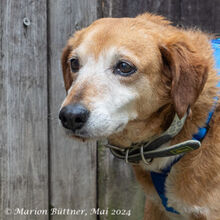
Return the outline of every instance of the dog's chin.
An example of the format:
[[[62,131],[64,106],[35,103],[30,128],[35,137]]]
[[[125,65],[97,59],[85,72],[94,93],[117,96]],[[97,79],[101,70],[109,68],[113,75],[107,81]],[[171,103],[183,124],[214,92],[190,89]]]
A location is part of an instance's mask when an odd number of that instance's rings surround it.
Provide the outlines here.
[[[99,140],[107,137],[90,134],[87,132],[83,130],[76,130],[74,131],[64,128],[66,135],[70,137],[71,138],[76,139],[76,140],[85,142],[86,141],[95,140],[93,141]]]
[[[101,132],[95,132],[95,134],[84,129],[77,130],[73,131],[69,129],[64,128],[66,135],[67,135],[72,138],[82,141],[97,140],[105,139],[115,134],[116,134],[122,130],[123,130],[124,124],[120,124],[120,125],[115,128],[117,129],[112,129],[111,131],[107,132],[103,128]],[[104,131],[106,132],[103,132]]]
[[[88,133],[76,130],[77,131],[73,131],[69,129],[64,128],[66,135],[70,137],[71,138],[75,139],[79,141],[83,141],[84,142],[90,140],[95,138],[93,137],[91,137]]]

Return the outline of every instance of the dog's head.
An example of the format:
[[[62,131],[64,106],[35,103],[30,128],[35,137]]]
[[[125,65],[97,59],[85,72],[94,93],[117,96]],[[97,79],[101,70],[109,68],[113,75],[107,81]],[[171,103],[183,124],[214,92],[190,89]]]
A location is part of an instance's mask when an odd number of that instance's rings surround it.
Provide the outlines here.
[[[202,89],[206,80],[207,72],[207,67],[206,63],[196,52],[193,47],[182,32],[169,25],[169,22],[158,16],[153,16],[149,14],[145,14],[136,18],[119,18],[121,19],[107,18],[98,20],[88,27],[77,32],[68,42],[63,51],[62,62],[63,74],[67,95],[61,107],[59,117],[64,127],[71,131],[75,136],[87,138],[91,138],[108,137],[121,131],[128,126],[130,122],[145,120],[160,109],[163,105],[172,105],[179,117],[183,116],[187,110],[188,106],[193,105]]]

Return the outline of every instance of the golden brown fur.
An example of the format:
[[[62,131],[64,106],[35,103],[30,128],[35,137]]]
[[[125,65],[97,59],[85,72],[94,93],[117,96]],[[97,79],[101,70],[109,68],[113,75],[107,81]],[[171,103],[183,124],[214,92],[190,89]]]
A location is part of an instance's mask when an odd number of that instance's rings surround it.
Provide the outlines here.
[[[103,50],[113,46],[127,48],[134,53],[135,57],[132,61],[137,67],[140,73],[127,78],[119,78],[120,82],[135,89],[139,95],[135,103],[138,114],[136,119],[128,122],[124,130],[108,137],[111,143],[123,147],[129,147],[132,143],[143,141],[154,135],[159,134],[167,128],[172,120],[175,112],[182,118],[190,105],[191,110],[183,129],[172,141],[171,145],[191,138],[199,126],[203,126],[209,112],[213,105],[213,99],[217,94],[216,85],[218,81],[214,67],[213,51],[209,42],[209,36],[197,30],[186,30],[173,27],[165,18],[146,13],[135,18],[125,18],[119,19],[107,18],[98,20],[87,28],[80,31],[71,38],[63,52],[62,60],[63,72],[66,90],[70,88],[74,78],[70,71],[67,60],[73,55],[72,51],[86,41],[86,37],[95,30],[98,34],[92,34],[92,40],[85,49],[85,53],[92,53],[97,60]],[[201,148],[185,155],[172,169],[167,181],[167,192],[171,199],[171,205],[184,206],[186,211],[184,215],[185,219],[220,219],[220,108],[218,107],[210,123],[211,127],[203,142]],[[141,165],[133,166],[137,179],[142,186],[149,199],[146,204],[145,219],[172,219],[176,216],[166,213],[154,188],[149,174]],[[88,106],[91,101],[90,96],[96,96],[97,92],[92,84],[88,84],[79,91],[76,86],[67,97],[64,103],[66,105],[80,99]],[[146,77],[150,79],[151,85],[154,90],[153,97],[145,98],[150,91],[142,85]]]

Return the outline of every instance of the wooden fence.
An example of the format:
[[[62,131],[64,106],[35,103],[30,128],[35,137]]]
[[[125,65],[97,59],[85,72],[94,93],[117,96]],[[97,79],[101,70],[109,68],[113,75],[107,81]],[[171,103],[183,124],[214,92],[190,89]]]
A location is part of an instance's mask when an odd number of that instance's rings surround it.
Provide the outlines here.
[[[86,219],[112,220],[123,219],[139,220],[143,218],[144,198],[143,192],[135,180],[130,166],[113,158],[109,151],[101,146],[97,148],[95,142],[79,143],[66,137],[58,124],[57,112],[65,94],[61,71],[60,61],[61,51],[70,35],[76,30],[88,25],[97,18],[110,16],[114,17],[133,16],[146,11],[155,12],[166,16],[172,20],[175,24],[187,26],[197,26],[208,32],[220,33],[220,0],[214,0],[67,0],[0,0],[0,105],[0,181],[0,220],[70,220],[75,219],[79,220]],[[52,207],[70,209],[113,208],[131,210],[131,217],[107,215],[58,215],[50,216],[45,214],[39,215],[34,214],[30,215],[11,213],[18,207],[21,212],[27,210],[47,210]]]

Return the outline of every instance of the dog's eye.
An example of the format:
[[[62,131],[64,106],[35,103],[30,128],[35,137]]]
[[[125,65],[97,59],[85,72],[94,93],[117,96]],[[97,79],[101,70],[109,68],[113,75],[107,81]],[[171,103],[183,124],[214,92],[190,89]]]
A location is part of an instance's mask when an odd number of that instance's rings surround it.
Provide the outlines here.
[[[118,74],[122,76],[128,76],[132,74],[137,70],[135,66],[134,65],[124,61],[119,61],[116,65],[113,70],[114,74]]]
[[[77,72],[79,70],[80,66],[79,59],[77,58],[73,58],[70,60],[70,64],[72,72]]]

